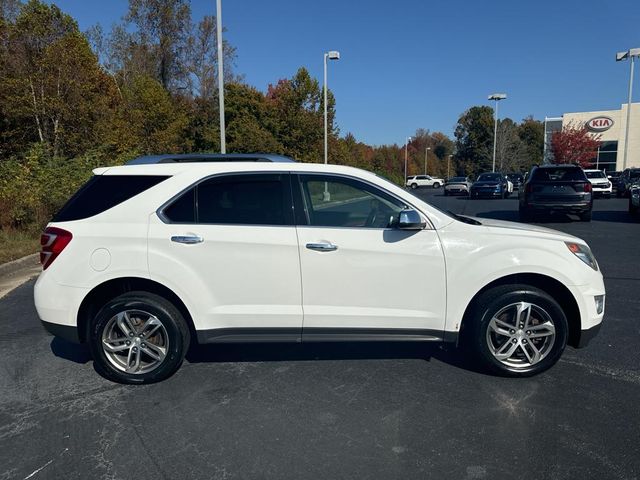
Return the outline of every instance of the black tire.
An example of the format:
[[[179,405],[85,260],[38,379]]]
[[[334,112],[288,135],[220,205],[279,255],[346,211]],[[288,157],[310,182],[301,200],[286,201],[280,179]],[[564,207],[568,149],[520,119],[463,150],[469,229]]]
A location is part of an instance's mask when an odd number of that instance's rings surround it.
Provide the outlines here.
[[[638,213],[638,207],[634,206],[631,198],[629,198],[628,207],[628,212],[633,215],[637,215]]]
[[[91,323],[89,333],[89,345],[93,356],[95,369],[107,379],[120,383],[131,384],[144,384],[157,382],[166,379],[176,372],[182,363],[190,342],[190,333],[186,322],[179,310],[169,301],[157,295],[142,291],[134,291],[116,297],[103,306]],[[107,357],[102,346],[102,336],[105,328],[115,315],[126,310],[141,310],[154,316],[161,322],[168,339],[168,345],[165,357],[157,367],[149,372],[133,374],[116,368]]]
[[[440,183],[438,182],[434,182],[433,187],[435,189],[441,188],[440,187]]]
[[[566,316],[557,301],[544,291],[532,286],[523,284],[496,286],[484,292],[474,300],[464,324],[463,329],[462,345],[469,348],[484,370],[494,374],[513,377],[529,377],[540,373],[552,367],[560,358],[566,346],[568,335],[568,324]],[[506,365],[492,355],[487,337],[487,330],[494,315],[507,306],[519,302],[529,302],[545,310],[552,320],[555,328],[555,338],[547,353],[538,363],[518,367]],[[517,347],[516,354],[521,353],[521,347]]]
[[[418,187],[419,186],[415,183],[412,183],[411,186],[412,189],[417,189]]]
[[[590,209],[590,211],[583,213],[579,215],[581,221],[586,222],[590,222],[592,219],[592,212]]]

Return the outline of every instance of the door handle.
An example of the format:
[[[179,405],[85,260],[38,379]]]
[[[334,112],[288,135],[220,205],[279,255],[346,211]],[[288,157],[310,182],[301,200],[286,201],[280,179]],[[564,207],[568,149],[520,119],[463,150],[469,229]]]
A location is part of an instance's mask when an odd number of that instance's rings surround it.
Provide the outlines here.
[[[335,245],[329,242],[318,242],[314,243],[307,243],[305,248],[318,251],[334,251],[338,249],[338,246]]]
[[[171,239],[172,242],[180,243],[185,244],[195,244],[202,243],[204,239],[200,236],[196,235],[180,235],[178,236],[172,236]]]

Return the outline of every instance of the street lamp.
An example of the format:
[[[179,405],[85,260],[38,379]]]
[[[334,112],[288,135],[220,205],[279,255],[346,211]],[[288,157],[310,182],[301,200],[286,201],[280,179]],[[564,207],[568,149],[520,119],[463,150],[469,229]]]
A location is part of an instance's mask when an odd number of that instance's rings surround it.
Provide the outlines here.
[[[222,25],[222,11],[221,0],[217,0],[216,4],[217,12],[216,10],[217,30],[217,49],[218,71],[219,104],[220,126],[220,135],[221,153],[226,154],[225,126],[224,95],[224,82],[223,59]]]
[[[428,152],[431,148],[430,147],[426,147],[425,152],[425,167],[424,172],[425,170],[425,177],[427,174],[427,166],[428,156]]]
[[[640,57],[640,48],[635,48],[624,52],[618,52],[616,55],[616,61],[620,61],[630,59],[630,76],[628,92],[627,115],[625,133],[625,143],[622,169],[624,170],[627,165],[627,158],[629,138],[630,112],[631,112],[633,79],[634,75],[634,58]]]
[[[404,180],[405,186],[407,182],[407,178],[408,152],[408,144],[411,140],[411,137],[407,137],[405,145],[405,156],[404,175]]]
[[[330,51],[324,54],[324,163],[327,164],[328,162],[328,119],[327,96],[327,60],[340,60],[340,53],[337,51]]]
[[[494,132],[493,153],[492,172],[495,172],[496,153],[497,137],[498,108],[498,101],[508,98],[505,93],[496,93],[488,96],[488,100],[494,100],[495,104],[494,113]]]

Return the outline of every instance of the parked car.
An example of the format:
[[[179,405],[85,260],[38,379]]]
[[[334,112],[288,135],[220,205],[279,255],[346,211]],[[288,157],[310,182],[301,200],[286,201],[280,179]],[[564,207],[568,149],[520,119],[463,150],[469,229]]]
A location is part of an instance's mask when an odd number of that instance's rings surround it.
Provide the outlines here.
[[[623,171],[618,180],[617,188],[616,193],[618,197],[628,197],[630,187],[640,179],[640,168],[628,168]]]
[[[165,379],[177,371],[191,343],[371,341],[410,341],[453,342],[475,353],[478,364],[497,374],[524,377],[546,370],[558,361],[566,345],[583,346],[597,333],[604,315],[605,290],[601,271],[586,242],[573,236],[539,227],[444,213],[390,182],[369,172],[343,166],[299,163],[204,162],[133,165],[94,169],[94,176],[60,210],[42,234],[41,272],[34,289],[35,306],[46,330],[64,339],[88,344],[97,371],[111,380],[127,383],[148,383]]]
[[[432,177],[428,175],[418,175],[407,178],[406,186],[416,189],[420,187],[429,187],[438,188],[444,184],[444,179]]]
[[[524,181],[524,177],[522,174],[518,173],[509,173],[511,174],[506,174],[505,177],[513,184],[513,188],[515,189],[519,189]]]
[[[490,173],[481,173],[472,185],[470,191],[470,198],[473,199],[481,197],[503,198],[507,198],[510,194],[513,188],[512,183],[510,192],[509,182],[503,174],[498,172],[494,172]]]
[[[472,184],[472,182],[469,177],[452,177],[445,182],[444,189],[444,196],[453,195],[457,195],[461,194],[465,195],[469,195],[470,188]]]
[[[519,209],[521,221],[531,221],[535,214],[557,212],[577,214],[582,221],[590,221],[592,217],[592,208],[593,204],[592,185],[582,169],[575,165],[546,165],[533,167],[519,193]]]
[[[612,184],[609,180],[604,172],[600,170],[591,169],[584,170],[586,176],[590,182],[592,186],[594,196],[602,196],[606,198],[610,198],[612,191]]]
[[[618,171],[613,171],[611,172],[607,172],[607,177],[612,184],[613,191],[616,191],[619,178],[622,172]]]
[[[630,186],[630,191],[628,209],[630,214],[637,215],[640,210],[640,179]]]

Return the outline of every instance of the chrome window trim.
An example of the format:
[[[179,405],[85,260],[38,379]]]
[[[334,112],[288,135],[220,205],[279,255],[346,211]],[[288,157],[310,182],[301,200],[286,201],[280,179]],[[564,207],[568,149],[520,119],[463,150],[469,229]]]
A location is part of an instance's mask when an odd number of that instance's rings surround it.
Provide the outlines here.
[[[367,227],[312,226],[312,225],[298,225],[293,210],[295,208],[293,198],[289,201],[293,213],[293,223],[289,225],[257,224],[213,223],[203,223],[195,222],[191,223],[177,222],[172,221],[164,215],[164,210],[172,203],[189,190],[204,182],[214,178],[236,175],[277,174],[282,175],[288,175],[290,183],[293,175],[306,175],[327,176],[347,179],[361,182],[366,184],[371,187],[379,190],[419,212],[426,220],[427,224],[423,230],[436,230],[434,225],[429,216],[423,209],[405,199],[370,181],[353,175],[312,171],[293,171],[279,170],[269,171],[260,170],[256,171],[225,172],[213,174],[203,177],[179,191],[161,205],[155,212],[158,217],[163,223],[173,225],[206,225],[229,226],[276,227],[296,227],[362,230],[397,230],[390,227],[379,228]],[[292,186],[288,187],[293,196]]]

